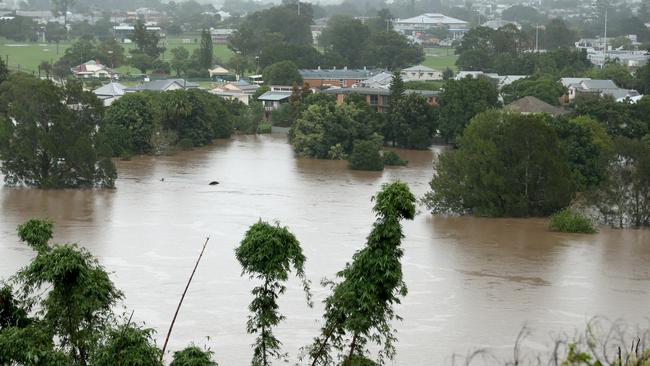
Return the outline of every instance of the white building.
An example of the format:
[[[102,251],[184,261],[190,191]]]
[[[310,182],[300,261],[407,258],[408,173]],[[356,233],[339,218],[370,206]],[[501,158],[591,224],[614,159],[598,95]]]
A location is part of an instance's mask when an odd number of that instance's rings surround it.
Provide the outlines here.
[[[435,28],[446,28],[451,33],[454,38],[459,38],[466,32],[469,30],[469,23],[465,21],[447,16],[439,13],[426,13],[415,17],[404,19],[398,19],[393,23],[395,30],[403,34],[412,34],[422,32]]]
[[[428,67],[423,65],[419,65],[411,67],[399,71],[404,81],[438,81],[443,79],[442,72]]]
[[[113,70],[97,61],[91,60],[80,65],[70,68],[71,72],[77,77],[86,78],[113,78],[117,76],[117,73]]]

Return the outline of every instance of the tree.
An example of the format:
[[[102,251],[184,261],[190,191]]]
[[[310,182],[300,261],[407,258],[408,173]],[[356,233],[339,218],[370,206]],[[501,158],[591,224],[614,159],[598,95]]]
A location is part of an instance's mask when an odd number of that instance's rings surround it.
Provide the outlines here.
[[[567,93],[567,91],[565,87],[552,76],[539,74],[512,82],[512,83],[503,87],[501,91],[504,98],[504,105],[527,96],[533,96],[552,105],[559,105],[559,98]]]
[[[125,59],[124,48],[113,38],[108,38],[101,42],[97,47],[99,59],[103,64],[113,68],[119,67],[125,63]]]
[[[152,135],[155,129],[154,120],[154,116],[152,112],[152,101],[150,96],[144,93],[128,93],[116,101],[107,109],[102,127],[101,132],[109,135],[105,137],[107,143],[111,146],[112,156],[127,156],[133,154],[145,154],[150,153],[154,150],[151,144]]]
[[[489,81],[483,78],[477,78],[467,77],[461,80],[448,80],[445,84],[443,90],[438,99],[439,111],[440,114],[439,125],[440,134],[448,141],[453,141],[456,137],[460,135],[471,118],[480,113],[498,105],[498,94],[495,86]]]
[[[544,15],[540,14],[538,10],[532,7],[523,5],[513,5],[503,11],[502,15],[502,19],[507,20],[515,21],[521,24],[535,25],[543,22],[546,20]]]
[[[53,67],[51,63],[47,61],[42,61],[39,65],[39,75],[42,70],[45,74],[46,79],[50,79],[50,77],[52,73]]]
[[[52,0],[53,9],[52,12],[55,16],[59,16],[63,15],[64,19],[64,25],[67,31],[68,19],[68,12],[73,8],[76,3],[76,0]]]
[[[209,350],[202,350],[196,346],[190,346],[180,351],[174,352],[173,360],[169,366],[217,366],[216,362],[212,361],[213,352]]]
[[[348,16],[334,16],[329,19],[326,27],[322,32],[319,38],[320,45],[327,51],[335,52],[340,55],[346,60],[347,66],[354,67],[359,67],[363,66],[363,57],[364,47],[367,43],[370,36],[370,30],[360,21]]]
[[[399,127],[398,125],[400,116],[392,111],[397,111],[395,107],[403,97],[405,93],[405,85],[400,72],[398,71],[394,71],[390,86],[390,98],[388,118],[388,122],[385,127],[384,131],[384,135],[387,141],[392,141],[393,146],[395,146]]]
[[[369,235],[365,246],[354,254],[352,262],[336,275],[340,282],[329,281],[331,293],[325,300],[324,324],[320,334],[308,350],[312,365],[330,365],[336,358],[335,352],[342,355],[343,364],[350,365],[353,359],[357,357],[365,359],[364,354],[369,343],[373,343],[382,348],[379,353],[380,364],[385,358],[392,359],[395,353],[394,344],[396,337],[391,323],[399,317],[395,314],[394,305],[400,303],[400,297],[406,296],[407,290],[402,277],[401,258],[404,252],[400,246],[403,236],[401,222],[404,219],[412,220],[415,214],[415,197],[404,182],[396,182],[383,185],[381,190],[373,199],[375,203],[373,209],[377,218]]]
[[[179,76],[187,70],[189,57],[190,55],[188,50],[184,47],[177,47],[171,50],[172,57],[171,64],[172,69],[176,70],[176,75]]]
[[[235,251],[236,256],[242,267],[242,275],[247,274],[252,279],[262,281],[262,285],[255,287],[252,292],[254,299],[248,307],[252,314],[247,323],[247,330],[249,334],[259,333],[255,343],[252,365],[267,366],[271,364],[271,359],[283,359],[287,357],[281,352],[281,342],[273,335],[272,328],[278,325],[285,317],[278,312],[277,298],[287,289],[283,282],[287,282],[289,274],[292,269],[296,272],[296,276],[302,280],[308,303],[310,302],[309,284],[305,277],[304,270],[305,257],[297,239],[286,227],[280,227],[279,223],[273,225],[260,221],[250,227],[240,245]]]
[[[629,226],[638,228],[650,226],[650,139],[642,140],[636,140],[624,137],[619,137],[614,140],[615,157],[610,163],[606,182],[596,196],[594,201],[605,219],[611,226],[621,228]]]
[[[78,92],[73,90],[74,83],[62,89],[45,80],[19,73],[11,76],[0,87],[0,159],[2,163],[1,169],[6,183],[12,185],[20,184],[46,188],[79,187],[113,187],[116,176],[115,168],[109,157],[97,148],[96,141],[97,135],[96,131],[101,118],[102,109],[101,104],[94,94],[82,91],[77,84]],[[74,109],[68,106],[75,105]]]
[[[201,36],[201,42],[199,50],[199,58],[198,62],[200,67],[205,70],[212,68],[213,64],[213,47],[212,38],[209,30],[203,29]]]
[[[372,34],[369,39],[363,52],[363,64],[394,70],[406,67],[424,61],[424,54],[423,49],[419,46],[411,43],[402,35],[394,31],[380,32]]]
[[[412,149],[425,149],[430,147],[432,142],[432,138],[437,128],[437,124],[436,111],[428,102],[426,98],[420,95],[411,93],[400,98],[392,105],[391,112],[391,122],[395,127],[394,143],[398,147]]]
[[[545,49],[550,50],[562,47],[571,47],[577,39],[577,33],[567,27],[566,23],[560,18],[553,19],[546,25],[542,35],[543,44]]]
[[[292,61],[281,61],[265,68],[262,73],[265,84],[270,85],[292,85],[296,83],[302,84],[303,79],[298,70],[297,66]]]
[[[131,53],[136,54],[145,54],[154,59],[158,58],[165,49],[158,46],[160,39],[159,35],[153,31],[149,31],[142,20],[138,20],[134,25],[133,40],[136,46],[136,50],[131,50]]]
[[[479,216],[532,216],[547,215],[567,206],[575,190],[566,157],[556,133],[546,122],[546,116],[514,114],[494,110],[477,115],[457,141],[458,149],[442,153],[435,165],[435,174],[431,183],[432,190],[425,198],[426,206],[435,213],[468,213]]]
[[[136,53],[132,55],[130,61],[131,66],[132,66],[139,70],[142,74],[146,74],[148,70],[152,70],[154,63],[154,59],[150,56],[144,53]]]
[[[127,324],[109,330],[108,334],[101,344],[97,348],[97,350],[92,358],[92,365],[101,366],[125,366],[137,364],[141,365],[162,366],[161,357],[161,351],[155,344],[153,337],[154,329],[142,329],[138,327]]]
[[[0,84],[4,82],[9,76],[9,71],[8,66],[2,58],[0,58]]]
[[[354,170],[380,171],[384,169],[384,162],[381,153],[382,144],[383,140],[382,136],[376,134],[367,140],[358,140],[354,142],[352,151],[348,159],[349,167]]]
[[[19,228],[19,234],[38,255],[16,275],[16,283],[27,298],[26,303],[36,302],[44,287],[52,287],[40,303],[41,312],[33,330],[46,333],[52,348],[49,353],[60,352],[78,365],[88,365],[91,357],[103,331],[107,330],[111,316],[111,309],[122,297],[122,293],[116,289],[105,270],[89,252],[72,244],[54,245],[44,244],[52,237],[51,224],[38,220],[30,220]],[[0,338],[6,339],[7,334],[4,329],[0,334]],[[56,337],[57,342],[55,347],[53,341]]]

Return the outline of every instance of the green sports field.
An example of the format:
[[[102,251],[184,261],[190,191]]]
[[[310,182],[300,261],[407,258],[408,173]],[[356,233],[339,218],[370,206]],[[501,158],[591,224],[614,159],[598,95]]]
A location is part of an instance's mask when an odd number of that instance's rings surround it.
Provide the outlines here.
[[[423,63],[424,65],[441,71],[448,67],[454,71],[458,71],[455,65],[455,63],[458,57],[454,52],[454,48],[428,48],[424,49],[426,57]]]
[[[23,70],[28,72],[37,71],[39,64],[43,61],[56,62],[63,55],[65,51],[72,44],[69,42],[58,44],[58,50],[56,44],[21,42],[16,42],[2,38],[0,38],[0,56],[3,60],[8,61],[10,68],[16,70]],[[169,50],[178,47],[185,47],[191,53],[200,46],[193,38],[186,38],[190,42],[184,41],[182,37],[166,39],[164,45]],[[223,44],[214,44],[214,51],[215,57],[218,62],[227,62],[233,53]],[[122,67],[117,70],[124,73],[132,71],[138,73],[135,69],[132,70],[128,67]],[[131,44],[123,44],[127,51],[134,46]],[[172,55],[168,52],[164,52],[165,59],[169,59]]]

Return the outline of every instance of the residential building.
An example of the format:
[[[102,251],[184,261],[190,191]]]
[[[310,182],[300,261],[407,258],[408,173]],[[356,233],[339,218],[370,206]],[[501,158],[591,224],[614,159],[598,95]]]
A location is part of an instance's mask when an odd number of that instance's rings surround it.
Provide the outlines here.
[[[561,108],[552,105],[533,96],[526,96],[511,103],[505,106],[503,110],[525,114],[548,114],[555,117],[568,113],[567,111]]]
[[[265,119],[270,119],[272,112],[280,108],[284,104],[288,102],[293,93],[291,87],[279,87],[271,87],[271,89],[258,97],[257,100],[263,104],[265,111]]]
[[[423,65],[418,65],[401,70],[400,74],[405,82],[410,81],[437,81],[443,79],[442,72]]]
[[[196,89],[200,86],[198,84],[187,81],[183,79],[163,79],[161,80],[156,80],[148,82],[132,87],[125,88],[126,93],[132,92],[143,91],[149,91],[160,92],[177,90],[186,89]]]
[[[611,80],[598,80],[587,78],[563,78],[559,81],[567,88],[568,92],[564,101],[572,101],[580,95],[597,95],[602,97],[609,96],[617,100],[622,100],[628,97],[634,97],[639,95],[638,91],[620,88]]]
[[[113,78],[117,76],[117,73],[113,70],[97,61],[91,60],[79,65],[75,66],[70,69],[74,76],[82,78]]]
[[[447,16],[439,13],[426,13],[415,17],[404,19],[399,19],[393,22],[394,29],[399,32],[406,35],[416,35],[416,33],[421,33],[434,28],[444,28],[449,31],[453,38],[460,38],[463,34],[469,30],[469,23],[465,21]]]
[[[228,40],[228,38],[234,31],[234,29],[226,28],[211,28],[210,31],[212,39],[213,42],[219,44],[226,44]]]
[[[522,28],[520,24],[514,21],[505,20],[499,19],[493,19],[495,20],[490,20],[482,24],[481,26],[490,28],[496,30],[500,28],[510,24],[514,25],[517,29],[521,29]]]
[[[528,75],[500,75],[496,73],[485,73],[482,71],[461,71],[453,78],[456,80],[460,80],[466,77],[478,78],[479,77],[486,77],[495,81],[496,85],[499,90],[505,86],[509,85],[515,81],[529,77]]]
[[[111,82],[107,84],[94,90],[93,93],[103,102],[104,106],[109,106],[118,99],[125,94],[126,87],[123,85],[115,82]]]
[[[233,92],[247,94],[251,95],[255,93],[260,86],[256,84],[252,84],[242,79],[234,82],[231,82],[223,85],[216,88],[215,89],[228,92]]]
[[[210,69],[208,69],[209,75],[212,78],[216,76],[216,77],[229,75],[230,71],[223,67],[219,65],[215,65]]]
[[[239,92],[227,91],[217,89],[209,90],[210,93],[218,96],[224,99],[231,100],[236,100],[248,106],[253,95]]]
[[[113,30],[115,38],[123,42],[131,39],[135,28],[133,25],[123,24],[119,25],[115,26],[114,25]],[[150,25],[146,25],[147,31],[156,33],[163,38],[162,28],[157,26]]]
[[[386,72],[382,72],[366,80],[354,85],[353,87],[378,88],[389,89],[393,79],[394,75],[390,73]]]
[[[357,87],[355,88],[333,88],[321,91],[324,93],[335,95],[339,104],[343,103],[347,95],[352,94],[358,94],[365,98],[367,102],[377,112],[386,113],[390,104],[390,90],[385,88],[373,88]],[[422,90],[406,90],[405,93],[410,94],[418,94],[424,96],[429,104],[436,105],[437,101],[438,91]]]
[[[332,68],[334,69],[302,69],[298,71],[303,78],[303,82],[309,85],[309,87],[317,89],[325,89],[331,87],[351,87],[375,75],[385,71],[381,69],[349,69],[346,67],[342,69]]]

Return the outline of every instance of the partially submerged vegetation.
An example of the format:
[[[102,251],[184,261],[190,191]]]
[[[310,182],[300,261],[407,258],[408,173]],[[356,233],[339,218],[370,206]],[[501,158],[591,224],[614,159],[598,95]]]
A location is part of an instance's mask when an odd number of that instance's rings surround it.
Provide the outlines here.
[[[548,225],[549,229],[553,231],[572,233],[586,233],[588,234],[597,232],[596,228],[591,220],[583,214],[568,208],[566,208],[557,212],[550,217]]]

